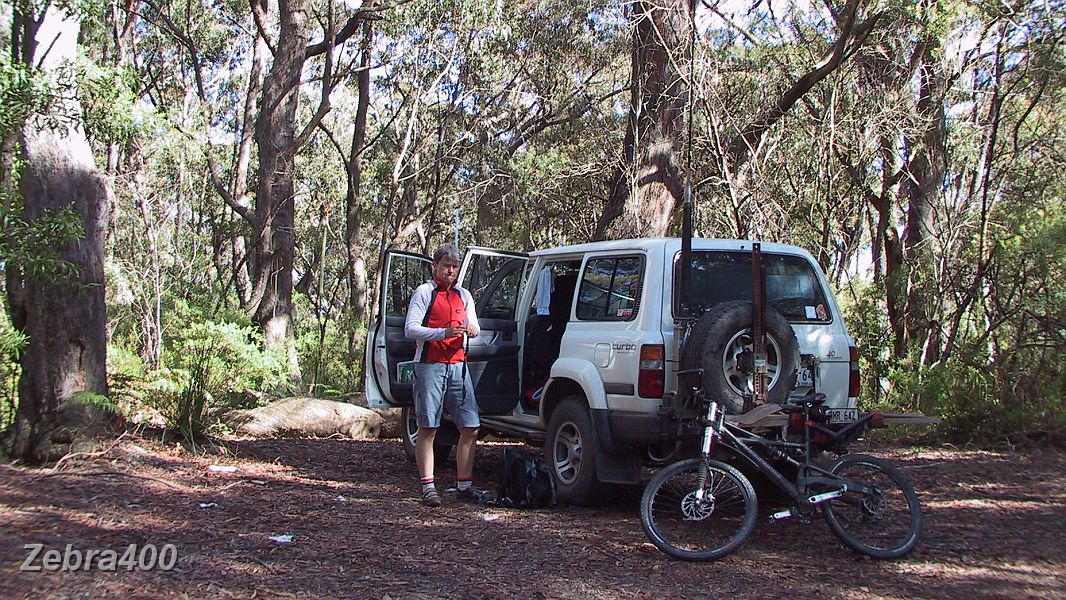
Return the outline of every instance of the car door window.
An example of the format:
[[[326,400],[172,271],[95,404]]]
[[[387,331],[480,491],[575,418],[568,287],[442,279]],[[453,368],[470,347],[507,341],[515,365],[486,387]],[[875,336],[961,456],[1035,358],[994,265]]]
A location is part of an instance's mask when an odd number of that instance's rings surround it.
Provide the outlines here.
[[[519,293],[524,275],[525,259],[511,256],[479,254],[473,256],[467,272],[464,276],[464,284],[474,298],[478,319],[495,319],[514,320]]]
[[[388,279],[388,288],[385,303],[385,316],[405,316],[414,289],[432,277],[432,267],[428,259],[398,254],[390,256]]]
[[[777,310],[791,322],[814,321],[827,322],[832,320],[825,297],[812,266],[807,260],[798,256],[763,253],[763,262],[765,269],[766,297],[768,304]],[[708,251],[694,251],[692,261],[692,297],[695,301],[693,305],[704,311],[720,303],[737,300],[751,301],[753,296],[752,279],[752,261],[750,252]],[[679,315],[678,303],[680,299],[679,278],[674,278],[674,312]],[[675,273],[678,262],[678,257],[675,261]]]
[[[639,309],[641,292],[643,281],[643,258],[638,256],[608,257],[590,259],[587,264],[580,284],[576,316],[580,320],[607,321],[627,321],[635,318]]]

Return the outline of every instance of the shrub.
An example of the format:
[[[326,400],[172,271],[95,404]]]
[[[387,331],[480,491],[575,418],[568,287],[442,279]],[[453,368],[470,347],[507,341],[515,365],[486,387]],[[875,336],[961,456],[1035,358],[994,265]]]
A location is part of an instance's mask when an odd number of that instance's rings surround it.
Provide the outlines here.
[[[161,367],[147,376],[148,386],[153,392],[152,404],[163,415],[168,427],[176,430],[185,441],[193,442],[204,433],[205,417],[210,410],[248,407],[251,391],[278,392],[287,388],[288,372],[284,355],[280,352],[262,350],[261,336],[253,327],[224,322],[207,321],[191,325],[168,343],[164,350]]]

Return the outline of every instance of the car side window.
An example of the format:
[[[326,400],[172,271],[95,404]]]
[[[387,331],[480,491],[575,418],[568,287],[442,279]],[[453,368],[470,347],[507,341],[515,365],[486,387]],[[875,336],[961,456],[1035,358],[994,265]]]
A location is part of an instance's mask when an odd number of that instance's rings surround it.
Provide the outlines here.
[[[579,320],[604,321],[626,321],[634,319],[638,313],[643,283],[643,258],[638,256],[592,258],[588,261],[580,285],[576,315]]]

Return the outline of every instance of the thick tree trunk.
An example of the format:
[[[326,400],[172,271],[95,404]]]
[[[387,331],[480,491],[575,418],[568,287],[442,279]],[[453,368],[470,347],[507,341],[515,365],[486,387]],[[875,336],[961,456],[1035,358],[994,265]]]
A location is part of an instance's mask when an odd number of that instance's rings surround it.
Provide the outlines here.
[[[264,83],[261,109],[256,124],[256,141],[259,154],[259,175],[255,215],[255,236],[252,247],[252,276],[254,284],[253,320],[262,328],[267,346],[289,345],[290,367],[296,376],[299,372],[293,344],[288,343],[294,338],[293,310],[294,208],[295,189],[293,175],[295,152],[295,132],[300,80],[309,39],[308,14],[309,0],[280,0],[279,5],[281,27],[274,62]]]
[[[22,374],[19,384],[19,404],[10,447],[13,456],[32,463],[58,458],[75,444],[107,431],[112,416],[79,393],[106,395],[106,315],[103,266],[103,242],[108,221],[109,195],[105,180],[98,175],[91,150],[79,123],[50,124],[43,118],[31,118],[23,125],[21,137],[23,156],[19,187],[24,203],[26,219],[31,222],[72,206],[84,229],[84,238],[56,250],[60,258],[76,266],[76,272],[69,275],[37,275],[9,271],[9,298],[14,326],[29,335],[29,342],[21,357]],[[23,19],[28,27],[19,33],[51,45],[41,67],[51,71],[73,58],[80,23],[64,16],[64,12],[50,7],[38,29],[31,29],[34,19]],[[64,114],[81,114],[75,100],[68,99]],[[27,52],[22,58],[32,64],[34,52]]]
[[[683,193],[678,156],[682,145],[683,117],[687,88],[679,66],[689,33],[690,22],[686,12],[687,2],[671,0],[668,7],[657,6],[654,1],[637,1],[633,5],[635,24],[633,44],[631,106],[622,159],[609,180],[609,195],[595,233],[596,239],[666,236],[674,209]]]

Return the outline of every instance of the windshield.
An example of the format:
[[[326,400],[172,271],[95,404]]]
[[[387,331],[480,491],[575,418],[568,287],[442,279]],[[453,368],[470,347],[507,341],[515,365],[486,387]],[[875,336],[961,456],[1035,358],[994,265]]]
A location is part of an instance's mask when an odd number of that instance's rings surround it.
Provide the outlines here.
[[[766,296],[768,304],[777,310],[789,321],[808,321],[827,322],[833,319],[813,267],[804,257],[762,253],[766,276]],[[752,265],[750,252],[693,251],[692,288],[692,305],[698,314],[720,303],[737,300],[751,301],[753,296],[752,287]],[[674,313],[678,314],[679,292],[677,288],[678,278],[674,277]],[[679,254],[675,259],[675,274],[679,258]]]

